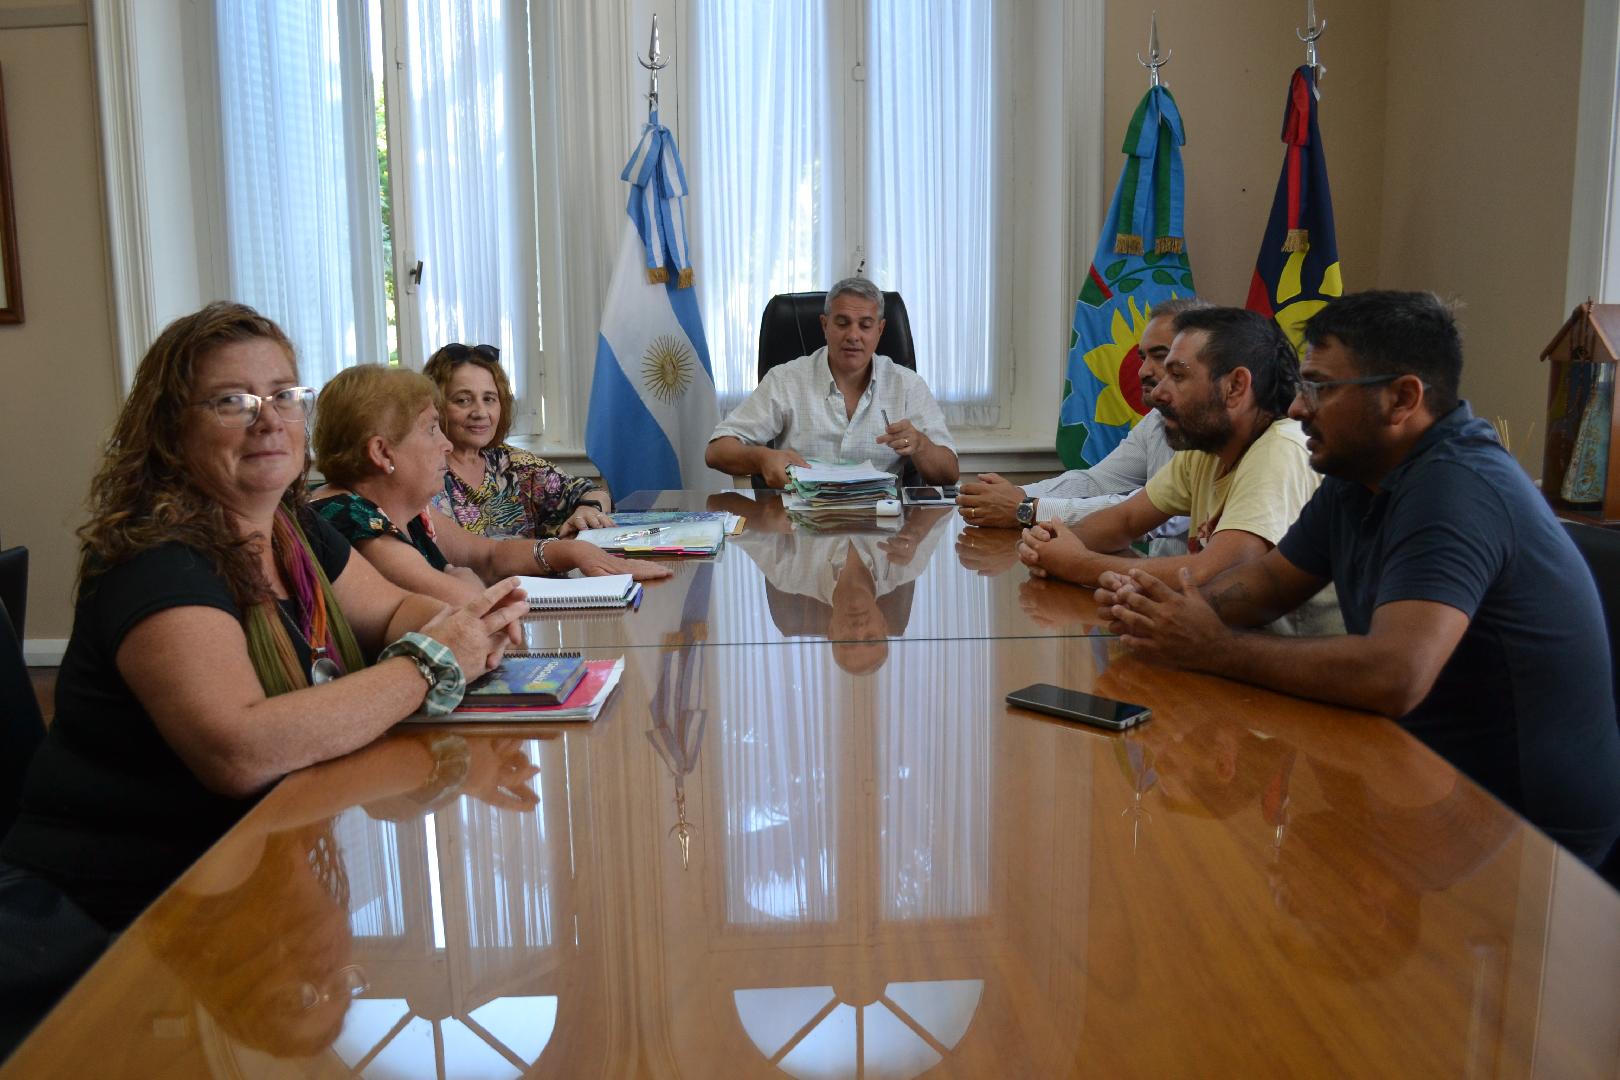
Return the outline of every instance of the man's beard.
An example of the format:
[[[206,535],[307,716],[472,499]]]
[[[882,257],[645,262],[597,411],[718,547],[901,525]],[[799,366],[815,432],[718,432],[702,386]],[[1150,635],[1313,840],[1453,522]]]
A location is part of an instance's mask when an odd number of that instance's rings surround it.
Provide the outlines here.
[[[1165,425],[1165,437],[1169,446],[1176,451],[1192,450],[1215,452],[1225,445],[1233,431],[1232,421],[1220,404],[1218,397],[1212,394],[1206,401],[1185,414],[1178,414],[1162,405],[1158,407],[1167,421],[1173,421],[1176,426]]]

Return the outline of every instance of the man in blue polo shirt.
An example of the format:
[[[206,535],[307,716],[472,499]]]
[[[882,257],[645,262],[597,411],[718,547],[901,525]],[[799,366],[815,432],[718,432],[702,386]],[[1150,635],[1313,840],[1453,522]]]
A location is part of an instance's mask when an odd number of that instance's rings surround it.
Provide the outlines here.
[[[1219,575],[1200,590],[1184,579],[1178,591],[1141,572],[1106,577],[1097,595],[1129,645],[1147,656],[1389,716],[1588,863],[1598,865],[1620,834],[1620,746],[1610,672],[1611,656],[1598,594],[1583,560],[1522,469],[1457,394],[1463,358],[1452,313],[1432,294],[1368,291],[1331,302],[1307,323],[1303,387],[1289,410],[1308,436],[1310,464],[1328,477],[1273,551]],[[1268,623],[1315,593],[1328,579],[1335,583],[1348,634],[1338,638],[1282,638],[1235,629]]]

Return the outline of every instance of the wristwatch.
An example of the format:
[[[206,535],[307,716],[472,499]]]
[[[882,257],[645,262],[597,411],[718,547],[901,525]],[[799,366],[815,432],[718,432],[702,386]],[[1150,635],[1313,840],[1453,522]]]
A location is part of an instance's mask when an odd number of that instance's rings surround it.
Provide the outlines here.
[[[408,659],[415,665],[428,684],[422,711],[434,717],[447,715],[459,705],[466,688],[465,677],[452,651],[444,644],[422,633],[413,631],[406,634],[385,648],[379,655],[379,662],[398,656]]]
[[[1025,497],[1016,509],[1015,514],[1017,522],[1020,526],[1029,527],[1035,524],[1036,516],[1036,509],[1037,499],[1033,497]]]

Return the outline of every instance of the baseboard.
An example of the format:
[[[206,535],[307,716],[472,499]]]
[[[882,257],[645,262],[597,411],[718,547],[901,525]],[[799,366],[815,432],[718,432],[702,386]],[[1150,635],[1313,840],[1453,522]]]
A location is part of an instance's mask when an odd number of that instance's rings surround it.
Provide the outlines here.
[[[23,652],[26,665],[33,667],[59,667],[68,643],[67,639],[26,639],[23,644]]]

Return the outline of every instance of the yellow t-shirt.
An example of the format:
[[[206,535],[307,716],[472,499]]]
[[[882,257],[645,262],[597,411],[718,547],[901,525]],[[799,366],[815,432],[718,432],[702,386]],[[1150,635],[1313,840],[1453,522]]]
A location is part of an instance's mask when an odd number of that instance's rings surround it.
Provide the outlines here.
[[[1189,551],[1196,554],[1219,531],[1239,529],[1260,537],[1275,547],[1320,484],[1321,476],[1309,467],[1306,437],[1295,420],[1282,419],[1273,422],[1225,476],[1219,476],[1220,460],[1215,454],[1202,451],[1180,451],[1148,481],[1145,489],[1151,504],[1164,513],[1191,517],[1188,539]],[[1281,633],[1314,635],[1344,632],[1334,589],[1330,584],[1300,608],[1267,627]]]
[[[1147,482],[1146,491],[1150,502],[1163,513],[1190,516],[1189,551],[1197,552],[1218,530],[1241,529],[1276,545],[1320,483],[1321,476],[1309,467],[1305,436],[1296,420],[1282,419],[1273,422],[1224,477],[1218,475],[1222,463],[1215,454],[1203,451],[1180,451]]]

